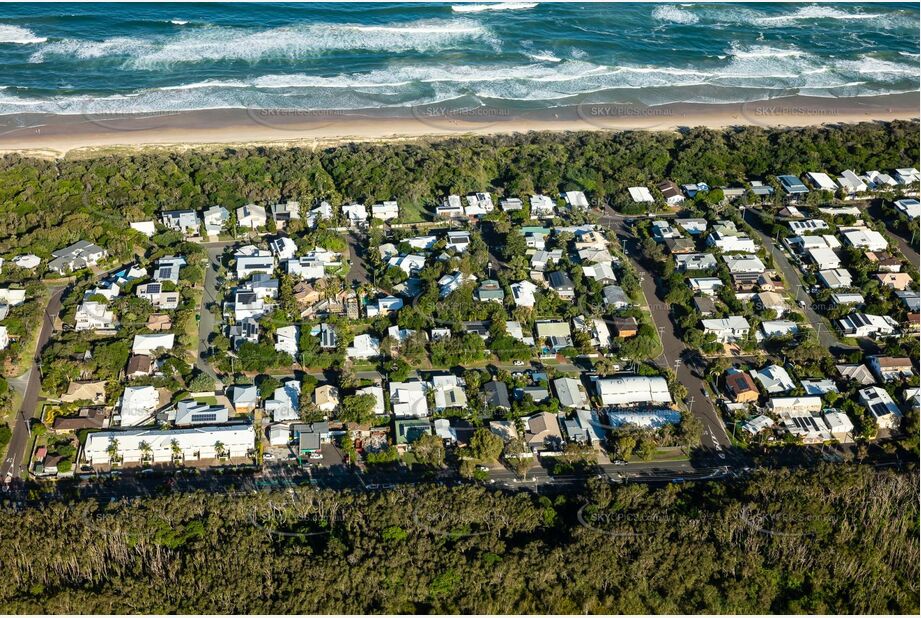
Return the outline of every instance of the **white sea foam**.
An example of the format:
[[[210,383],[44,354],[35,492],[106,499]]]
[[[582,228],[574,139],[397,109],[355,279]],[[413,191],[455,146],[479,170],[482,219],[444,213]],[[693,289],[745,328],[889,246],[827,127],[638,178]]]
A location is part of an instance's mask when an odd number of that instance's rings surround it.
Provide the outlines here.
[[[455,47],[479,40],[495,47],[499,44],[486,27],[475,21],[462,19],[422,21],[396,25],[367,26],[344,24],[310,24],[264,30],[241,29],[211,26],[189,30],[184,29],[171,36],[138,40],[119,37],[98,41],[69,39],[47,44],[31,56],[30,62],[43,62],[54,56],[70,56],[84,59],[113,56],[126,58],[128,68],[152,70],[180,63],[210,62],[224,60],[257,61],[270,58],[299,59],[316,56],[324,52],[340,50],[411,51],[422,52]]]
[[[698,22],[699,18],[691,12],[672,5],[659,5],[652,11],[652,17],[656,20],[678,24],[694,24]]]
[[[810,5],[799,7],[794,13],[776,16],[762,16],[754,19],[755,23],[771,26],[781,26],[804,20],[811,21],[823,19],[850,20],[887,19],[885,15],[845,11],[838,8],[829,6]]]
[[[0,24],[0,44],[6,43],[15,44],[35,44],[47,42],[47,38],[36,36],[34,32],[26,28],[10,25],[4,25]]]
[[[561,62],[562,59],[558,57],[550,51],[540,51],[535,53],[527,53],[526,55],[530,58],[537,61],[550,62],[556,63]]]
[[[514,10],[519,10],[530,9],[536,7],[538,3],[512,2],[501,2],[503,3],[485,4],[470,4],[452,5],[452,11],[459,13],[475,13],[491,11]]]
[[[176,25],[185,25],[189,23],[187,20],[173,19],[169,21],[171,22],[169,23]]]

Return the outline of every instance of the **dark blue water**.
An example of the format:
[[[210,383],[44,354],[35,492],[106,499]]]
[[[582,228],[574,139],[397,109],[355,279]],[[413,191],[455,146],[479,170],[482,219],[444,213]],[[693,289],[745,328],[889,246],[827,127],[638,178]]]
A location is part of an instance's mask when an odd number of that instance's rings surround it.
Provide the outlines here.
[[[335,109],[402,107],[459,99],[535,108],[574,104],[585,100],[655,104],[670,102],[738,102],[796,94],[843,98],[919,90],[919,4],[613,4],[556,4],[508,3],[485,10],[450,4],[204,4],[198,5],[0,4],[0,114],[24,112],[139,112],[236,107]]]

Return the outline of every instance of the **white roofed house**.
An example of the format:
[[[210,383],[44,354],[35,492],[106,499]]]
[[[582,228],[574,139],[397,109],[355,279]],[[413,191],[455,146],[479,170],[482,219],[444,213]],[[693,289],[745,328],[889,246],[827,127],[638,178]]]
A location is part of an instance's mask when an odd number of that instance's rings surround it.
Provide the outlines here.
[[[899,325],[897,321],[888,315],[884,316],[862,313],[855,313],[838,320],[838,325],[844,335],[855,337],[884,337],[891,336],[897,333],[899,329]]]
[[[362,388],[361,388],[356,391],[356,395],[372,395],[375,399],[375,404],[373,410],[373,414],[380,416],[386,414],[384,395],[382,387],[378,385],[374,385]]]
[[[694,236],[704,234],[707,230],[709,225],[707,219],[701,218],[682,218],[674,220],[676,224],[690,234]]]
[[[730,316],[726,318],[710,319],[701,320],[701,324],[705,333],[714,333],[718,342],[725,343],[729,343],[738,341],[747,337],[750,331],[750,323],[742,316]]]
[[[119,406],[120,426],[129,427],[150,423],[154,420],[153,415],[159,406],[159,395],[155,387],[149,385],[145,386],[127,386],[122,395]]]
[[[757,253],[758,248],[754,241],[746,234],[738,231],[735,225],[732,221],[720,221],[707,238],[708,245],[719,249],[725,253],[739,252],[748,253]]]
[[[585,195],[582,191],[569,191],[564,193],[564,198],[566,202],[570,207],[582,209],[588,209],[590,206],[589,202]]]
[[[93,301],[84,301],[77,309],[75,316],[75,331],[98,330],[113,330],[117,325],[117,321],[115,317],[114,312],[108,309],[105,303]]]
[[[417,236],[406,239],[402,241],[409,245],[411,248],[419,250],[427,250],[432,249],[439,239],[433,235],[426,235],[424,236]]]
[[[161,221],[164,226],[171,230],[179,231],[188,236],[193,236],[198,235],[201,223],[196,212],[190,209],[185,210],[167,211],[161,213]]]
[[[178,427],[204,425],[215,423],[219,424],[228,422],[229,414],[227,408],[221,405],[211,405],[197,401],[193,399],[189,399],[178,402],[174,421],[174,425]]]
[[[211,207],[203,212],[203,219],[206,235],[210,237],[218,236],[224,229],[230,219],[230,213],[226,208],[220,205],[216,205]]]
[[[500,201],[500,205],[503,211],[506,212],[521,210],[523,209],[523,204],[522,200],[518,198],[510,197],[511,198],[504,199]]]
[[[10,341],[9,336],[8,330],[6,326],[0,326],[0,350],[6,349],[8,346]]]
[[[595,378],[595,386],[596,392],[603,406],[608,407],[633,406],[655,406],[670,405],[672,400],[666,379],[662,377],[632,376],[622,376],[624,377]]]
[[[806,220],[799,220],[789,221],[788,225],[792,232],[799,235],[806,234],[828,230],[829,228],[828,224],[823,219],[808,219]]]
[[[279,236],[269,241],[269,245],[272,252],[278,259],[282,261],[294,258],[297,252],[297,244],[291,239],[284,236]]]
[[[366,206],[363,204],[354,204],[343,205],[341,209],[343,215],[347,220],[351,226],[364,225],[368,219],[368,214]]]
[[[346,356],[349,358],[366,359],[378,356],[380,353],[380,341],[376,338],[368,334],[361,334],[354,337],[351,345],[346,348]]]
[[[266,399],[264,403],[264,408],[267,414],[271,415],[272,421],[277,423],[282,422],[300,420],[300,395],[301,391],[300,382],[295,379],[288,379],[283,381],[281,386],[275,389],[272,399]]]
[[[103,466],[111,464],[111,455],[114,451],[121,464],[138,463],[146,460],[150,463],[169,463],[178,458],[186,462],[227,458],[241,458],[250,456],[254,448],[256,435],[252,425],[246,424],[231,424],[230,425],[200,426],[167,430],[151,429],[135,429],[123,431],[105,431],[89,434],[83,450],[83,461],[92,466]]]
[[[921,174],[918,169],[912,168],[899,168],[894,171],[894,176],[897,181],[903,185],[907,185],[919,183],[921,180]]]
[[[851,274],[848,270],[841,268],[836,269],[822,270],[818,272],[817,277],[826,288],[831,289],[846,289],[851,287],[853,282]]]
[[[533,307],[536,301],[535,297],[535,293],[538,289],[536,285],[529,281],[521,281],[510,285],[513,299],[516,305],[522,307]]]
[[[911,198],[907,198],[905,199],[901,199],[894,202],[895,207],[910,219],[913,220],[918,219],[921,215],[921,204],[917,199]]]
[[[629,187],[628,191],[632,199],[636,203],[653,203],[654,199],[648,188],[644,187]]]
[[[470,234],[466,231],[461,230],[459,231],[448,231],[446,239],[446,248],[451,249],[453,248],[457,253],[464,253],[470,245]]]
[[[325,263],[310,256],[302,256],[290,259],[284,261],[284,266],[286,273],[304,280],[310,280],[323,279],[326,274],[326,267]]]
[[[886,390],[876,386],[872,386],[858,390],[859,396],[863,405],[875,421],[876,425],[881,429],[897,429],[901,423],[902,415],[901,411]]]
[[[392,296],[386,296],[373,300],[366,305],[366,311],[367,317],[375,317],[379,315],[388,315],[391,313],[396,312],[403,308],[404,303],[400,298]]]
[[[132,350],[132,354],[141,354],[151,356],[157,349],[168,350],[173,348],[175,340],[175,334],[169,333],[163,333],[159,334],[136,334],[133,341]]]
[[[832,440],[832,436],[826,423],[821,417],[811,411],[802,411],[797,410],[786,412],[775,412],[780,416],[783,428],[790,434],[800,440],[802,444],[818,444]],[[807,400],[818,399],[821,405],[821,398],[779,398],[786,400],[795,400],[800,405],[788,404],[797,407],[815,407],[811,405],[807,406],[801,402]]]
[[[388,261],[389,267],[395,267],[401,269],[407,276],[411,276],[422,270],[425,266],[426,259],[424,255],[411,254],[391,257]]]
[[[289,222],[301,219],[299,202],[295,201],[287,201],[289,202],[272,204],[269,209],[272,219],[275,221],[277,229],[284,229]]]
[[[839,268],[841,264],[841,260],[832,248],[825,247],[819,247],[815,248],[809,248],[805,250],[809,260],[815,265],[818,270],[833,270]]]
[[[247,252],[243,252],[244,247],[234,255],[235,261],[235,270],[237,278],[243,280],[255,274],[260,273],[271,275],[276,267],[276,261],[271,252],[262,250],[252,247]]]
[[[316,227],[319,221],[324,220],[331,220],[333,217],[333,207],[326,201],[322,201],[319,206],[308,211],[305,220],[306,226],[312,229]]]
[[[153,280],[156,282],[168,281],[175,284],[179,282],[181,268],[186,265],[186,261],[184,257],[180,256],[164,256],[158,260],[153,271]]]
[[[382,221],[386,221],[396,219],[399,217],[399,208],[396,200],[389,200],[381,203],[372,205],[371,210],[371,215],[372,219],[378,219]]]
[[[149,238],[156,234],[156,223],[152,220],[145,221],[131,222],[130,225],[131,229],[135,230]]]
[[[774,394],[787,392],[796,388],[796,384],[785,369],[778,365],[770,365],[758,370],[752,370],[750,373],[762,386],[768,394]]]
[[[882,234],[874,230],[867,228],[860,228],[858,229],[852,229],[843,232],[843,237],[846,243],[851,246],[857,248],[866,249],[872,251],[885,251],[888,247],[888,242]]]
[[[813,188],[817,190],[829,191],[834,192],[839,188],[838,184],[827,174],[820,172],[808,172],[806,176]]]
[[[408,382],[390,382],[389,388],[391,407],[394,416],[398,418],[415,417],[425,417],[429,415],[425,383],[418,381]]]
[[[676,267],[679,272],[696,271],[708,271],[717,268],[718,264],[715,255],[708,253],[691,253],[689,254],[678,254],[674,256]]]
[[[877,170],[867,171],[864,177],[868,179],[873,188],[880,191],[890,189],[897,187],[900,183],[890,175],[882,173]]]
[[[456,195],[448,195],[441,205],[436,206],[436,217],[443,218],[463,218],[465,213],[463,205],[460,196]]]
[[[694,292],[708,296],[715,296],[718,292],[718,290],[724,286],[724,282],[718,277],[702,277],[698,278],[691,278],[688,280],[688,284]]]
[[[766,270],[765,266],[761,260],[756,256],[752,255],[724,255],[723,259],[727,266],[730,274],[760,274]]]
[[[447,375],[436,375],[431,377],[431,388],[434,398],[434,409],[439,412],[451,408],[465,408],[467,405],[467,399],[463,380],[454,375],[449,374]]]
[[[607,307],[611,307],[615,309],[622,309],[630,306],[631,301],[622,287],[615,285],[609,285],[602,288],[602,292],[603,302]]]
[[[276,337],[275,350],[287,353],[297,360],[299,329],[297,325],[288,325],[277,328],[275,333]]]
[[[540,194],[530,196],[531,218],[551,218],[555,216],[555,209],[556,205],[554,200],[548,196]]]
[[[466,196],[467,204],[464,210],[464,214],[468,217],[480,217],[493,211],[494,207],[490,193],[477,192]]]
[[[575,378],[557,378],[553,383],[560,405],[567,408],[589,408],[589,402],[587,394],[584,387],[580,381]]]
[[[261,227],[265,227],[268,219],[266,213],[266,209],[262,206],[254,204],[250,204],[236,208],[237,226],[255,230]]]
[[[853,170],[845,170],[838,179],[840,186],[851,196],[868,191],[867,185]]]

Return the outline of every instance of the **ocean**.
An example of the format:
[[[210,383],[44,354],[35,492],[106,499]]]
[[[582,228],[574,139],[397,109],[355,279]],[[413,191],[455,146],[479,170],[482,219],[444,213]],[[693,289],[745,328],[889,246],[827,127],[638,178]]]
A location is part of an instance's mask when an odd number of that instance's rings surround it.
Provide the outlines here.
[[[316,110],[320,111],[410,108],[444,102],[533,110],[576,105],[587,101],[652,105],[671,103],[734,103],[787,96],[852,97],[919,91],[919,4],[547,4],[508,2],[485,4],[111,4],[0,4],[0,115],[27,113],[143,113],[226,108]]]

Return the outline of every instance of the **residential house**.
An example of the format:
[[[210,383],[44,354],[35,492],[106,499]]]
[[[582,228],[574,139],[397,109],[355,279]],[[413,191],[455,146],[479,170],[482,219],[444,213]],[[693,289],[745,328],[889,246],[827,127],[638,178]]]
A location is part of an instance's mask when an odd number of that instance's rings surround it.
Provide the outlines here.
[[[587,210],[590,206],[589,202],[585,195],[582,191],[568,191],[564,193],[564,200],[570,207],[585,210]]]
[[[800,330],[798,324],[790,320],[765,320],[760,324],[761,335],[766,338],[789,336],[798,334]]]
[[[614,329],[615,336],[621,338],[629,338],[638,335],[638,324],[636,319],[632,317],[616,317],[611,319],[611,322]]]
[[[504,291],[498,281],[489,279],[483,281],[477,290],[477,298],[483,302],[493,302],[502,303],[505,297]]]
[[[203,212],[203,220],[206,236],[213,237],[219,236],[226,226],[230,219],[230,213],[224,206],[216,205],[211,207]]]
[[[426,257],[416,254],[410,254],[408,255],[394,256],[387,261],[390,268],[398,268],[404,272],[407,276],[411,276],[415,275],[425,267]]]
[[[262,206],[254,204],[250,204],[236,208],[237,226],[254,230],[258,228],[264,228],[267,223],[266,209]]]
[[[788,226],[794,234],[801,235],[824,231],[829,229],[828,223],[821,219],[808,219],[810,220],[796,221],[789,221]]]
[[[790,197],[795,198],[799,196],[807,194],[809,191],[807,187],[795,176],[791,175],[779,175],[777,179],[785,193]]]
[[[423,435],[430,434],[433,432],[431,423],[427,420],[419,418],[405,418],[394,420],[394,432],[396,445],[398,449],[404,450]]]
[[[834,381],[827,378],[813,380],[809,379],[801,379],[801,385],[807,395],[824,395],[830,393],[835,393],[839,392],[837,387]]]
[[[874,420],[878,428],[883,429],[897,429],[901,423],[902,415],[901,411],[886,390],[876,386],[870,386],[860,390],[859,395],[861,402]]]
[[[319,386],[315,389],[313,394],[314,404],[319,411],[328,413],[336,410],[339,405],[339,398],[338,389],[331,385],[327,384]]]
[[[226,423],[230,417],[227,408],[221,405],[210,405],[206,403],[199,402],[193,399],[178,401],[175,418],[173,422],[176,427],[180,427]]]
[[[161,212],[161,222],[168,229],[180,232],[187,236],[197,236],[200,230],[201,223],[196,212],[190,209],[185,210],[167,211]]]
[[[651,225],[650,231],[654,240],[658,242],[662,242],[668,239],[676,239],[682,237],[680,232],[671,226],[669,222],[662,220],[654,220]]]
[[[539,321],[536,324],[537,338],[541,346],[546,346],[546,350],[555,354],[568,347],[572,347],[572,339],[570,327],[567,322]]]
[[[127,386],[122,394],[119,406],[119,416],[120,425],[124,427],[136,426],[153,422],[153,414],[160,405],[160,395],[153,386],[147,385],[145,386]]]
[[[845,381],[852,381],[865,386],[875,384],[875,379],[872,373],[866,365],[862,364],[837,364],[836,368],[838,372]]]
[[[366,306],[366,311],[367,317],[375,317],[379,315],[388,315],[396,312],[403,308],[403,299],[391,296],[385,296],[369,302]]]
[[[779,414],[784,429],[790,434],[801,441],[802,444],[820,444],[831,440],[832,438],[827,426],[821,417],[817,416],[810,412],[792,412]]]
[[[298,249],[296,244],[292,239],[285,236],[279,236],[269,240],[269,246],[272,253],[281,261],[290,260],[295,258]]]
[[[748,336],[750,329],[750,323],[742,316],[730,316],[726,318],[700,320],[705,334],[715,333],[717,341],[724,343],[729,343],[741,340]]]
[[[513,320],[507,320],[505,324],[508,335],[528,346],[534,346],[535,342],[534,337],[529,334],[525,335],[520,322]]]
[[[301,386],[299,381],[295,379],[287,379],[282,382],[281,386],[276,388],[271,398],[265,400],[263,407],[274,423],[297,421],[300,419],[300,402]]]
[[[275,333],[276,339],[275,346],[275,350],[286,353],[297,359],[298,349],[299,330],[297,325],[288,325],[277,328]]]
[[[395,418],[418,417],[425,417],[429,415],[425,384],[420,381],[411,381],[407,382],[390,382],[389,387],[391,409]]]
[[[460,197],[457,195],[449,195],[443,202],[442,204],[436,207],[436,218],[463,218],[465,212]]]
[[[921,204],[917,199],[911,198],[907,198],[905,199],[901,199],[894,202],[895,207],[910,219],[913,220],[918,219],[921,215]]]
[[[75,331],[96,330],[112,330],[118,325],[113,311],[109,310],[104,303],[92,301],[84,301],[77,309],[75,315]]]
[[[751,255],[723,255],[722,257],[728,268],[730,274],[759,274],[765,271],[765,266],[757,256]]]
[[[138,334],[133,337],[132,354],[141,354],[152,355],[157,350],[169,350],[173,348],[175,339],[175,335],[171,333],[165,334]]]
[[[398,219],[399,215],[399,209],[397,201],[393,200],[389,200],[381,203],[372,205],[371,210],[371,215],[373,219],[377,219],[383,221]]]
[[[536,301],[534,293],[538,290],[537,286],[529,281],[523,281],[514,283],[510,286],[515,304],[520,307],[533,307]]]
[[[605,306],[617,309],[623,309],[628,307],[631,303],[629,298],[621,286],[614,285],[609,285],[602,288],[602,295]]]
[[[841,268],[829,270],[822,270],[817,273],[817,277],[824,286],[829,289],[846,289],[852,287],[853,283],[853,279],[849,271]]]
[[[520,198],[508,198],[500,201],[500,206],[504,212],[518,211],[523,209],[523,204]]]
[[[237,279],[244,280],[257,273],[261,273],[271,275],[276,267],[276,261],[271,252],[258,249],[257,247],[248,246],[240,249],[234,254],[235,262],[235,271]]]
[[[178,284],[180,277],[181,268],[186,265],[186,261],[184,257],[180,256],[165,256],[157,260],[153,273],[153,281],[160,282],[168,281],[174,284]]]
[[[911,275],[907,273],[897,272],[896,273],[889,272],[885,273],[877,273],[875,276],[883,285],[899,291],[903,291],[909,288],[913,282]]]
[[[237,414],[248,414],[253,412],[259,405],[260,401],[258,388],[254,385],[233,385],[230,390],[230,399]]]
[[[380,355],[380,341],[376,338],[368,334],[359,334],[353,340],[352,345],[348,346],[346,350],[346,357],[354,359],[368,359]]]
[[[243,343],[258,343],[260,328],[258,322],[250,317],[242,319],[235,324],[228,327],[228,337],[230,338],[233,350],[238,350]]]
[[[691,288],[695,293],[709,296],[713,296],[717,294],[719,290],[724,285],[722,280],[718,277],[703,277],[699,278],[690,278],[688,282]]]
[[[595,390],[603,406],[610,407],[632,406],[641,405],[647,406],[654,405],[668,405],[672,403],[671,397],[666,379],[662,377],[634,376],[620,376],[605,378],[595,378]]]
[[[563,441],[556,415],[546,412],[540,412],[529,417],[524,421],[525,429],[524,441],[530,449],[539,451],[544,450],[557,451],[561,448]]]
[[[684,201],[684,196],[676,183],[670,180],[666,180],[657,184],[657,187],[665,199],[666,203],[672,206],[676,206]]]
[[[888,315],[881,316],[863,313],[854,313],[838,321],[839,327],[845,335],[856,337],[873,337],[875,336],[884,337],[893,335],[897,333],[899,327],[898,322]]]
[[[434,407],[437,412],[441,412],[447,409],[454,408],[466,408],[468,404],[463,379],[451,374],[445,375],[435,375],[430,378],[431,388],[434,398]]]
[[[717,268],[718,264],[714,255],[709,253],[688,253],[690,254],[675,255],[674,257],[676,268],[679,272],[698,271],[709,271]]]
[[[754,382],[748,373],[734,368],[731,368],[726,371],[724,382],[726,391],[730,399],[735,403],[756,403],[759,397],[759,392]]]
[[[94,266],[101,260],[107,256],[107,251],[90,242],[81,240],[65,248],[52,252],[53,259],[48,263],[48,269],[63,275],[73,271]]]
[[[492,212],[494,208],[491,195],[487,193],[475,193],[466,196],[467,204],[464,210],[465,216],[478,218]]]
[[[149,238],[156,234],[156,223],[152,219],[147,221],[133,222],[129,223],[131,229],[135,230]]]
[[[447,234],[447,243],[446,248],[453,249],[458,253],[464,253],[470,245],[470,234],[466,231],[449,231]]]
[[[378,385],[373,385],[358,389],[355,395],[371,395],[375,400],[372,410],[377,417],[386,414],[383,388]]]
[[[796,388],[796,384],[784,368],[777,365],[770,365],[758,370],[753,370],[750,372],[753,378],[757,379],[768,394],[775,394],[787,392]]]
[[[888,242],[882,234],[874,230],[867,228],[857,228],[844,231],[842,234],[845,242],[850,246],[861,249],[866,249],[872,251],[885,251],[888,246]]]
[[[634,203],[653,203],[655,200],[647,187],[629,187],[628,191]]]
[[[693,236],[697,236],[706,233],[709,225],[707,219],[701,218],[680,218],[674,220],[677,225]]]
[[[598,263],[587,266],[583,266],[582,269],[584,276],[595,280],[603,285],[616,283],[616,276],[610,263]]]
[[[574,284],[570,277],[564,271],[554,271],[549,274],[549,283],[551,288],[563,299],[573,299],[575,295],[574,290]]]
[[[665,239],[665,245],[668,253],[672,255],[689,254],[696,252],[696,247],[695,243],[692,239],[680,237],[682,238]]]
[[[853,423],[845,413],[830,409],[823,411],[823,419],[828,427],[831,438],[843,444],[853,442],[853,433],[854,427]]]
[[[341,209],[343,215],[351,226],[362,226],[366,224],[368,219],[368,213],[365,204],[349,204],[347,205],[343,205]]]
[[[162,310],[174,310],[179,306],[180,298],[180,293],[177,291],[163,291],[164,284],[160,282],[152,282],[141,285],[136,288],[136,295],[140,298],[147,301],[157,309]]]
[[[509,398],[508,389],[504,382],[493,380],[483,385],[483,391],[484,403],[488,409],[496,409],[509,410],[512,406]]]
[[[783,296],[775,292],[759,292],[753,298],[753,304],[762,311],[767,310],[773,310],[777,316],[781,316],[788,310],[788,306]]]
[[[824,173],[820,172],[808,172],[806,176],[813,188],[817,190],[835,192],[839,186],[831,177]]]
[[[565,377],[553,380],[553,386],[562,407],[569,408],[585,408],[589,407],[589,401],[588,396],[580,380]]]
[[[905,357],[871,356],[868,361],[870,367],[882,383],[900,380],[904,378],[911,378],[913,374],[913,366],[910,358]]]
[[[531,258],[531,266],[532,270],[542,272],[551,264],[558,262],[562,259],[562,250],[556,249],[551,251],[539,250],[534,253]]]
[[[60,397],[60,401],[64,403],[68,403],[87,402],[91,405],[101,405],[105,403],[105,381],[101,381],[81,382],[75,381],[69,383],[67,391]]]
[[[300,220],[300,204],[296,201],[289,201],[285,203],[278,203],[270,205],[270,213],[273,220],[275,221],[277,230],[284,229],[290,221]]]
[[[553,218],[555,215],[555,202],[551,197],[544,195],[538,194],[530,196],[530,214],[532,219],[539,218]]]
[[[128,361],[125,373],[125,378],[132,379],[150,376],[154,368],[154,363],[150,356],[142,354],[131,355]]]
[[[776,415],[791,414],[811,414],[821,412],[823,406],[821,397],[810,396],[806,397],[773,397],[768,400],[767,408]]]

